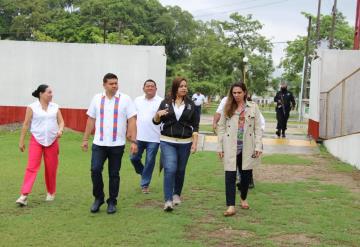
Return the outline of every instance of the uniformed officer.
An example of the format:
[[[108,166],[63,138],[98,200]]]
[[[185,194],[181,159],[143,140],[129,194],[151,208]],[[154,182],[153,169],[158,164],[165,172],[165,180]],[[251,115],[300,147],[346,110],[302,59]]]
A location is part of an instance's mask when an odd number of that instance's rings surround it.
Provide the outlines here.
[[[289,116],[290,111],[294,109],[296,104],[293,95],[290,91],[287,90],[287,84],[286,82],[282,82],[280,91],[277,92],[275,98],[274,96],[274,101],[276,105],[277,129],[276,134],[279,138],[280,137],[280,133],[285,139],[285,132],[287,128],[287,123]]]

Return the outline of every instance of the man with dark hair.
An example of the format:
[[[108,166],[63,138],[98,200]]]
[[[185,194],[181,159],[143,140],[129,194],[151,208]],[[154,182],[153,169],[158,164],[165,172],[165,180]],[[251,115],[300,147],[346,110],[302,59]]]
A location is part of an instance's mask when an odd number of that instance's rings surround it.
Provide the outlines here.
[[[198,91],[194,94],[193,93],[192,100],[194,101],[195,107],[195,112],[197,119],[198,122],[200,122],[201,110],[202,107],[205,102],[206,104],[206,100],[205,96]]]
[[[293,95],[290,91],[287,90],[287,84],[286,82],[282,82],[280,91],[277,92],[275,98],[274,96],[274,101],[276,105],[277,129],[276,134],[279,138],[280,137],[280,133],[284,139],[286,137],[285,132],[287,128],[287,123],[289,116],[290,111],[295,108],[296,103],[295,102]]]
[[[136,110],[130,97],[118,91],[118,80],[116,75],[109,73],[104,76],[103,81],[104,92],[95,95],[92,100],[89,108],[87,112],[88,118],[83,138],[82,147],[83,151],[88,151],[88,139],[95,126],[95,133],[92,147],[91,170],[91,175],[93,186],[93,195],[96,199],[89,210],[93,213],[99,212],[100,206],[104,203],[105,195],[103,189],[104,185],[102,175],[103,166],[107,158],[108,162],[109,182],[109,197],[107,200],[107,214],[115,214],[120,182],[120,178],[119,174],[121,166],[121,161],[124,151],[126,138],[131,142],[130,153],[133,154],[137,152],[136,133]]]
[[[140,185],[143,193],[146,194],[150,193],[149,187],[151,180],[157,154],[160,142],[160,126],[153,123],[152,120],[156,113],[163,99],[156,94],[157,90],[155,81],[149,79],[144,82],[143,90],[145,94],[136,98],[134,101],[137,114],[137,138],[138,152],[130,156],[130,160],[134,167],[136,172],[141,175],[141,180]],[[141,161],[143,153],[146,150],[145,164]]]

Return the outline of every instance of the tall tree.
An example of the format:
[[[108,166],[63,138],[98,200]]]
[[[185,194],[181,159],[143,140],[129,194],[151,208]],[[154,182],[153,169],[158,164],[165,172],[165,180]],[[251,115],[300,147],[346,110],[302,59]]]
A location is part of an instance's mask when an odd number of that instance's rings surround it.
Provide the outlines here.
[[[304,59],[304,55],[306,40],[306,36],[298,36],[295,40],[287,43],[288,44],[285,50],[285,56],[282,60],[280,66],[284,68],[284,72],[282,78],[287,81],[294,89],[294,91],[297,95],[300,91],[301,81],[301,75],[303,68]],[[338,12],[336,18],[336,23],[334,35],[334,49],[351,49],[353,42],[353,29],[346,20],[344,16],[341,12]],[[331,15],[321,15],[320,35],[320,39],[329,40],[329,38],[331,27]],[[314,54],[315,47],[316,43],[316,33],[313,31],[316,30],[316,17],[311,15],[313,19],[313,24],[311,28],[312,31],[310,37],[310,54]],[[302,13],[306,17],[310,16],[310,13]]]

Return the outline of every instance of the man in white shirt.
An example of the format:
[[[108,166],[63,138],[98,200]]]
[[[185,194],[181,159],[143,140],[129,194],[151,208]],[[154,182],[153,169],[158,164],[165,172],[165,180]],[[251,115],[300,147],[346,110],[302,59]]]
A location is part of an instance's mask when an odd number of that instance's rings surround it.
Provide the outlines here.
[[[196,113],[198,123],[200,123],[201,109],[202,106],[205,102],[205,96],[199,92],[196,92],[192,97],[192,99],[195,105],[195,115]]]
[[[131,142],[130,153],[132,154],[137,152],[136,133],[136,111],[133,103],[130,97],[122,93],[118,92],[118,79],[116,75],[109,73],[103,77],[103,85],[105,92],[95,95],[92,100],[89,108],[87,112],[88,118],[82,144],[82,150],[88,151],[88,139],[95,126],[95,134],[92,147],[91,170],[91,175],[93,186],[93,195],[96,199],[89,210],[93,213],[99,212],[100,207],[104,202],[105,196],[103,188],[104,186],[102,175],[103,166],[106,159],[108,160],[109,184],[109,193],[107,212],[109,214],[115,213],[120,182],[119,172],[121,167],[121,161],[123,154],[126,141],[126,137]]]
[[[153,124],[152,120],[156,113],[162,100],[164,100],[156,94],[157,90],[156,82],[150,79],[145,81],[143,87],[144,95],[137,97],[134,101],[137,113],[137,138],[138,152],[130,156],[130,159],[137,173],[141,175],[141,180],[140,185],[143,193],[145,194],[149,193],[149,188],[155,164],[156,156],[159,148],[160,138],[160,126]],[[142,163],[142,153],[146,150],[145,164]]]

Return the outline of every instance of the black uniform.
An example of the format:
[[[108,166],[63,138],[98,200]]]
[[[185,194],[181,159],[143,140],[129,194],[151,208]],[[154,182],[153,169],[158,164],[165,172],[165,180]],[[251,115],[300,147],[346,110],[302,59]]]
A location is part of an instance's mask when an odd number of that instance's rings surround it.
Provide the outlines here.
[[[280,137],[280,131],[282,132],[282,136],[285,137],[285,131],[287,128],[287,123],[291,109],[295,107],[296,104],[292,93],[285,88],[281,88],[281,90],[277,92],[276,96],[274,97],[274,101],[276,104],[277,130],[276,134]]]

